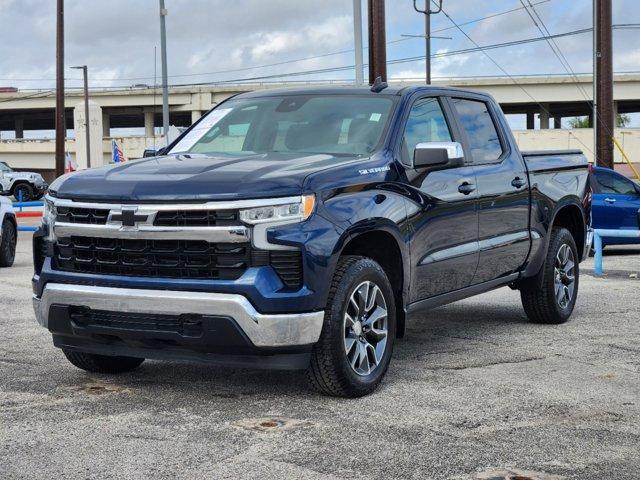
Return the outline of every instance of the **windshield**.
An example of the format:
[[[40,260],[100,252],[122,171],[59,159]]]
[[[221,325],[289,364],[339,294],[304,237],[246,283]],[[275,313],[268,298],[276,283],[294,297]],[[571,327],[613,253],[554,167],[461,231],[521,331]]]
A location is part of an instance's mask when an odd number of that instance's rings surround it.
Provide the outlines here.
[[[246,155],[275,152],[310,154],[335,154],[368,155],[377,148],[392,110],[393,101],[390,97],[357,95],[293,95],[272,97],[237,99],[228,101],[212,111],[173,147],[169,153],[189,153]]]
[[[3,172],[12,172],[13,170],[5,163],[4,162],[0,162],[0,171]]]

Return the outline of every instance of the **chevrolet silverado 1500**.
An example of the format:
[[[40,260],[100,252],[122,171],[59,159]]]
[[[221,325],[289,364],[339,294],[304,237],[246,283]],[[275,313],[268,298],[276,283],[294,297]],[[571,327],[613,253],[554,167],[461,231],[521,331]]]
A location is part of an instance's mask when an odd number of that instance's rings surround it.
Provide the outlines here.
[[[559,324],[569,320],[578,295],[579,263],[585,255],[591,196],[587,163],[580,151],[520,152],[497,103],[489,95],[448,88],[424,87],[393,88],[377,83],[374,89],[353,87],[263,91],[241,94],[221,103],[185,132],[159,156],[65,175],[50,185],[42,228],[34,235],[33,301],[37,318],[73,365],[92,372],[117,373],[134,369],[146,359],[194,359],[239,366],[306,370],[310,384],[326,394],[351,397],[367,394],[377,386],[388,368],[396,338],[404,336],[406,315],[505,286],[519,289],[526,314],[533,323]]]

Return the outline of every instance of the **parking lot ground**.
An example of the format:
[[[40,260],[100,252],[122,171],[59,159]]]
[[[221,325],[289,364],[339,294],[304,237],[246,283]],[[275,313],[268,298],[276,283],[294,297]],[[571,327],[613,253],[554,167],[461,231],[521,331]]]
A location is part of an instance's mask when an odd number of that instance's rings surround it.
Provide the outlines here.
[[[89,374],[72,367],[51,343],[49,334],[34,322],[30,298],[31,255],[30,235],[21,233],[16,265],[0,273],[0,479],[100,478],[256,478],[446,479],[501,478],[518,471],[522,478],[640,479],[640,279],[640,250],[624,248],[605,252],[605,279],[592,276],[592,261],[584,262],[577,308],[570,324],[548,327],[527,323],[517,292],[503,289],[411,317],[406,338],[398,342],[386,379],[375,394],[358,400],[331,399],[309,391],[300,373],[234,370],[192,363],[148,361],[131,374],[114,377]]]

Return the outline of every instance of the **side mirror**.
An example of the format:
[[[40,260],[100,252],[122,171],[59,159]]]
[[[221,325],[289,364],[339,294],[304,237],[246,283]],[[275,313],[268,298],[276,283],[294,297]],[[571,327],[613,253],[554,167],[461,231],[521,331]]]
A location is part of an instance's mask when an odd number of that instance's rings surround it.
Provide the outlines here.
[[[155,148],[146,148],[143,153],[143,158],[159,156],[164,154],[165,150],[165,148],[153,149]]]
[[[457,142],[428,142],[417,144],[414,151],[413,163],[414,169],[436,167],[439,169],[459,167],[463,165],[464,155],[461,144]]]

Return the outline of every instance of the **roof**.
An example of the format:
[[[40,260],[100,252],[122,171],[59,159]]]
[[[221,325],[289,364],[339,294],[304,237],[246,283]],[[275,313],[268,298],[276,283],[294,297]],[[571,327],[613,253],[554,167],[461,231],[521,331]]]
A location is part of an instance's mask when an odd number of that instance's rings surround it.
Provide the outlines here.
[[[388,96],[411,94],[417,91],[440,93],[455,91],[463,93],[472,93],[477,96],[479,92],[445,86],[422,85],[400,86],[391,85],[378,93],[372,92],[371,87],[367,86],[326,86],[298,87],[262,90],[258,90],[239,94],[234,98],[254,98],[276,96],[299,95],[357,95]]]

